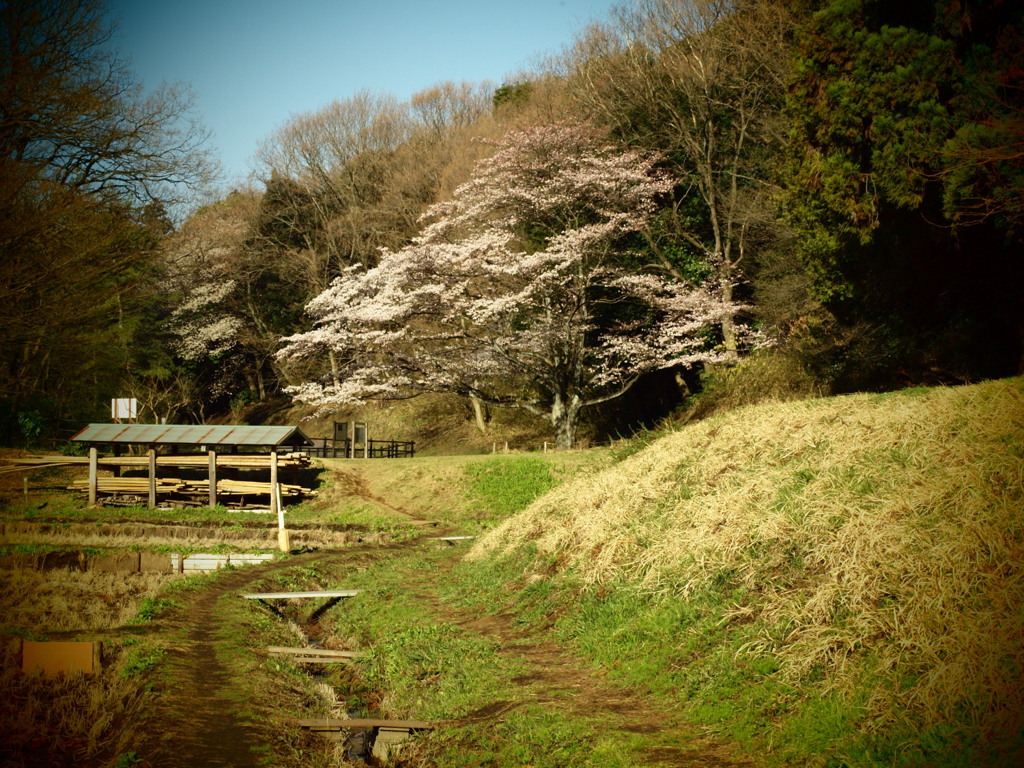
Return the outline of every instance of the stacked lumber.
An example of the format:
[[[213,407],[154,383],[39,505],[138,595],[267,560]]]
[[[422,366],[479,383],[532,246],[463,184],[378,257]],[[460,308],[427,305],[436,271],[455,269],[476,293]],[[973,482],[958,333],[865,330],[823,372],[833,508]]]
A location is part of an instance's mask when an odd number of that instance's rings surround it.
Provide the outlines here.
[[[205,479],[197,480],[174,478],[156,478],[156,491],[158,495],[175,495],[192,496],[209,498],[209,481]],[[97,492],[107,494],[148,494],[149,482],[148,477],[132,477],[110,478],[97,478]],[[266,482],[248,481],[229,479],[218,479],[216,484],[217,496],[270,496],[270,484]],[[282,497],[295,499],[316,496],[315,491],[301,486],[279,483]],[[88,479],[75,480],[69,487],[69,490],[88,491]]]
[[[270,469],[270,455],[220,454],[216,454],[217,467],[251,469]],[[208,465],[209,457],[205,454],[167,456],[157,455],[156,460],[157,466],[189,467],[205,469]],[[98,459],[99,466],[148,467],[148,456],[122,456],[120,457],[103,457]],[[278,455],[277,462],[279,469],[290,468],[306,468],[310,466],[309,455],[298,453]]]
[[[156,495],[174,504],[180,502],[188,506],[204,506],[209,503],[209,479],[186,479],[174,477],[156,477]],[[269,482],[218,477],[216,483],[217,497],[230,507],[250,507],[249,499],[255,497],[265,504],[269,501],[272,490]],[[105,497],[104,504],[134,503],[139,498],[148,500],[149,480],[146,476],[129,477],[100,477],[96,479],[96,491]],[[88,465],[89,458],[57,455],[5,459],[10,466],[0,467],[0,473],[72,465]],[[217,469],[269,470],[272,458],[265,454],[216,454]],[[174,467],[204,471],[209,467],[209,456],[205,454],[156,455],[156,466],[164,468]],[[105,468],[117,467],[132,470],[149,470],[149,457],[145,455],[98,458],[98,465]],[[295,452],[277,455],[278,469],[296,471],[310,466],[309,455]],[[282,501],[314,497],[316,492],[300,485],[279,483]],[[69,490],[89,492],[89,482],[85,479],[78,479],[68,486]]]

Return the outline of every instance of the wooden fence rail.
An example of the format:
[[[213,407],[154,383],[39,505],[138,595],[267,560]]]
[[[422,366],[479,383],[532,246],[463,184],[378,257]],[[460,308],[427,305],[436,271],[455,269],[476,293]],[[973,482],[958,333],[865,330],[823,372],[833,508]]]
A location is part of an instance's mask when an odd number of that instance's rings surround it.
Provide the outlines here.
[[[325,458],[413,458],[415,454],[415,441],[370,440],[365,443],[355,443],[349,439],[335,439],[327,437],[310,438],[314,444],[308,451],[310,456]]]

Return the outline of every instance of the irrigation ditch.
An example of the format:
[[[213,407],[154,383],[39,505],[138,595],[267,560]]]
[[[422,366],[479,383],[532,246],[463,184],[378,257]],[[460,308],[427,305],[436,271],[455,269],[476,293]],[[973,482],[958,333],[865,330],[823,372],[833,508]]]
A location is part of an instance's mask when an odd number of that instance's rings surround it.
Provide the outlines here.
[[[253,711],[236,665],[240,660],[232,659],[232,627],[239,614],[244,592],[282,572],[342,561],[352,564],[384,556],[395,546],[384,543],[356,546],[346,550],[308,553],[223,574],[184,609],[176,612],[163,621],[179,637],[161,670],[163,693],[149,720],[172,724],[138,750],[140,758],[155,766],[259,766],[267,756],[259,750],[267,742],[268,732],[258,727],[260,719]],[[324,615],[315,599],[289,605],[277,600],[263,600],[252,610],[264,612],[282,625],[274,631],[291,636],[293,645],[319,649],[318,639],[325,633],[319,624]],[[304,703],[336,709],[347,708],[341,695],[357,701],[369,700],[356,673],[341,664],[331,674],[331,684],[326,684],[326,667],[292,662],[291,675],[298,669],[310,678],[321,701]],[[276,734],[277,741],[290,742],[292,752],[335,752],[334,746],[317,748],[316,735],[299,733],[298,712],[278,712],[273,716],[282,730]],[[372,743],[363,736],[336,745],[345,758],[368,758]],[[268,654],[265,649],[248,647],[233,649],[250,656],[242,664],[264,663]],[[350,717],[380,716],[363,708],[347,712]],[[260,709],[274,709],[274,701],[261,701]]]

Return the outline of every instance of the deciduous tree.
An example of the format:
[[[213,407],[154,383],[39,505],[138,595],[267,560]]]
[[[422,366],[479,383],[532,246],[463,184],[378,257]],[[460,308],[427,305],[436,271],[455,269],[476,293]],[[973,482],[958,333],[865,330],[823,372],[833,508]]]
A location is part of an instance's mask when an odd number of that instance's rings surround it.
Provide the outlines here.
[[[775,188],[773,163],[784,132],[779,117],[787,71],[788,18],[777,3],[754,0],[639,0],[616,9],[610,22],[591,26],[578,40],[569,69],[569,85],[584,112],[628,142],[662,151],[679,183],[674,201],[647,232],[651,248],[668,272],[680,276],[711,267],[728,301],[739,284],[753,251],[765,248],[775,237],[775,215],[769,199]],[[731,315],[724,316],[721,330],[728,350],[737,351],[736,321]]]
[[[290,338],[282,356],[293,360],[332,350],[344,363],[340,381],[312,381],[290,390],[297,399],[327,406],[367,398],[397,398],[425,392],[454,392],[495,406],[521,408],[551,421],[559,448],[571,447],[582,409],[623,395],[644,372],[724,357],[724,351],[711,349],[709,328],[734,308],[707,290],[622,266],[655,207],[655,200],[673,184],[654,170],[654,156],[610,146],[585,127],[559,124],[510,133],[493,156],[480,162],[472,178],[456,190],[453,200],[432,206],[425,218],[430,222],[407,248],[385,252],[376,268],[351,270],[308,305],[317,327]]]
[[[0,5],[0,243],[0,322],[5,340],[0,349],[0,397],[16,410],[24,400],[45,401],[49,415],[57,415],[69,402],[86,411],[112,395],[132,345],[127,337],[130,317],[144,293],[150,270],[144,257],[166,231],[165,217],[152,215],[163,204],[180,199],[180,188],[206,180],[211,168],[203,151],[204,131],[190,117],[188,94],[171,85],[147,94],[109,46],[110,36],[100,3],[93,0],[9,0]]]

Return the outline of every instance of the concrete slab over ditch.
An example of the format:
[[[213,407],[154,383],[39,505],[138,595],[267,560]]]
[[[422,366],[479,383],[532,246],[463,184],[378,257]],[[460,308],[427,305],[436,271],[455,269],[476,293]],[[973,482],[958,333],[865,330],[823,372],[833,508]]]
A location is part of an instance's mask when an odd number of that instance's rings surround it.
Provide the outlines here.
[[[383,727],[379,727],[375,738],[371,754],[373,758],[382,764],[386,764],[393,754],[397,752],[402,744],[410,738],[410,729]]]

